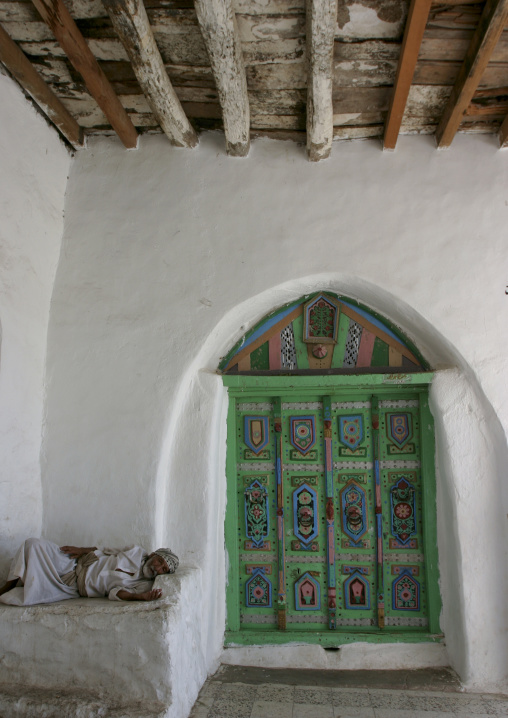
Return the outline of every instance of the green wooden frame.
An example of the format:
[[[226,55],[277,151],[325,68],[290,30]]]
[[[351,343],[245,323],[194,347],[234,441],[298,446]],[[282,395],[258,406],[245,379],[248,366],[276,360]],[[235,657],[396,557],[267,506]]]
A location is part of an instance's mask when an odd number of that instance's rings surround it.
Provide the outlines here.
[[[439,626],[441,607],[439,584],[437,540],[434,423],[429,407],[427,386],[432,380],[433,372],[418,373],[306,376],[257,376],[223,375],[222,379],[229,392],[229,397],[226,472],[227,476],[227,500],[225,530],[226,549],[229,557],[228,583],[229,587],[226,598],[227,618],[225,645],[251,645],[307,643],[333,647],[355,642],[384,643],[401,642],[405,643],[440,642],[443,638]],[[263,397],[269,398],[282,393],[285,398],[294,395],[301,401],[302,396],[331,393],[339,391],[372,390],[378,396],[393,395],[394,387],[403,387],[405,393],[419,395],[421,411],[420,433],[422,474],[426,477],[423,483],[424,548],[427,585],[428,615],[429,625],[427,631],[410,632],[401,627],[385,628],[377,632],[365,630],[318,632],[295,631],[285,632],[273,627],[240,630],[240,605],[238,591],[238,563],[236,479],[236,423],[235,398],[259,400]]]

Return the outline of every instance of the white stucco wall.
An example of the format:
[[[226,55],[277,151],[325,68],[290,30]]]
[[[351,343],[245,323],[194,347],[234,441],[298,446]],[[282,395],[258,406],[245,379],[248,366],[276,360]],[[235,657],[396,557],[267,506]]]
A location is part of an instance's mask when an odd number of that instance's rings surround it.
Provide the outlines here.
[[[1,348],[0,371],[0,574],[2,578],[14,550],[28,535],[40,536],[42,521],[40,456],[43,413],[45,359],[50,300],[62,237],[64,195],[71,158],[56,134],[25,98],[14,81],[0,71],[0,326]]]
[[[457,137],[449,152],[436,152],[432,138],[401,138],[396,153],[382,153],[377,142],[336,143],[330,161],[308,164],[303,149],[291,143],[255,141],[248,160],[226,158],[221,135],[206,134],[195,151],[174,150],[163,137],[144,137],[138,152],[127,152],[114,140],[95,140],[74,162],[68,187],[64,238],[52,302],[48,350],[48,397],[43,470],[44,534],[62,542],[170,544],[187,564],[200,565],[203,575],[201,646],[205,664],[212,667],[219,656],[224,622],[225,393],[214,371],[219,359],[248,327],[273,308],[314,289],[328,288],[356,298],[379,310],[413,337],[434,366],[458,367],[437,378],[432,395],[437,430],[439,542],[444,629],[450,661],[470,687],[491,690],[507,684],[507,646],[506,482],[508,413],[507,357],[508,331],[508,245],[505,228],[508,217],[508,153],[498,152],[493,137]],[[382,650],[389,668],[394,651],[380,647],[376,655],[364,650],[362,666],[379,665]]]

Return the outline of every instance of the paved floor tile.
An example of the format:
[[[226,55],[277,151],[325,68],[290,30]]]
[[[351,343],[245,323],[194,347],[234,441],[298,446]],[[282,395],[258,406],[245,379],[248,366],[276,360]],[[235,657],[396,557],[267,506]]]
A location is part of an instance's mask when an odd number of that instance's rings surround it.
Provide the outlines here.
[[[334,706],[334,718],[375,718],[374,708],[369,707],[345,706]]]
[[[447,713],[453,713],[462,708],[467,701],[461,703],[458,696],[452,695],[421,694],[408,696],[408,706],[414,710],[430,712],[430,711]]]
[[[295,687],[293,686],[270,684],[263,684],[257,687],[256,699],[263,701],[272,701],[280,703],[293,703],[294,697]]]
[[[386,709],[402,711],[411,711],[412,706],[409,702],[409,693],[404,691],[382,690],[369,690],[369,693],[371,704],[374,709]]]
[[[504,717],[508,716],[508,697],[503,698],[489,695],[488,697],[482,696],[482,697],[487,713],[494,716],[500,716]]]
[[[371,699],[368,690],[361,690],[354,688],[334,688],[332,691],[332,705],[339,707],[371,707]]]
[[[255,699],[258,691],[256,686],[239,683],[232,684],[222,684],[220,688],[215,695],[218,697],[228,700],[239,700],[243,701]]]
[[[508,696],[460,692],[452,672],[404,672],[297,671],[240,667],[224,667],[204,685],[189,718],[508,718]],[[430,679],[427,683],[423,680],[426,676]]]
[[[300,687],[295,687],[294,702],[297,704],[301,703],[306,704],[332,704],[332,689],[330,688],[307,686]]]
[[[208,714],[208,718],[251,718],[252,705],[252,701],[248,700],[244,702],[237,700],[228,700],[221,698],[216,698]]]
[[[293,718],[334,718],[333,708],[331,704],[327,705],[323,704],[311,703],[307,704],[301,703],[295,703],[293,706]]]
[[[208,718],[209,712],[211,707],[203,704],[198,700],[194,705],[189,718]]]
[[[253,705],[251,715],[250,713],[250,718],[293,718],[293,707],[292,703],[282,703],[274,701],[270,701],[256,700]]]

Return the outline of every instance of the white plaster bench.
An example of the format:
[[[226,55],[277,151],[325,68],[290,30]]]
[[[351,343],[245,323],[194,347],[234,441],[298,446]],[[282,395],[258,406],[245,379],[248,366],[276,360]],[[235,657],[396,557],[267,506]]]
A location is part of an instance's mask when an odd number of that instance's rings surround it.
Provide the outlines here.
[[[164,597],[157,602],[118,602],[105,599],[78,599],[28,607],[0,606],[0,716],[61,716],[65,715],[108,716],[163,716],[167,718],[186,718],[206,676],[200,638],[201,610],[201,570],[194,568],[180,567],[174,575],[157,577],[154,585],[163,589]],[[21,690],[27,695],[20,703]],[[67,713],[63,707],[66,701],[69,707]],[[71,705],[83,707],[78,712]]]

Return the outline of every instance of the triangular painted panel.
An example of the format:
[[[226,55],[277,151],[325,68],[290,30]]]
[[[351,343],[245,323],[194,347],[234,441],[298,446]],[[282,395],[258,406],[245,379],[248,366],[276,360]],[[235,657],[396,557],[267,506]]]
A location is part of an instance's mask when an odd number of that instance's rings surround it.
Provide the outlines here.
[[[233,350],[222,361],[219,368],[226,373],[292,373],[312,372],[341,373],[384,372],[388,373],[427,371],[429,367],[417,350],[402,333],[372,311],[349,299],[327,292],[318,292],[282,308],[263,319],[252,331],[245,335]],[[318,307],[318,311],[311,312],[314,307]],[[323,339],[319,339],[320,331]]]

